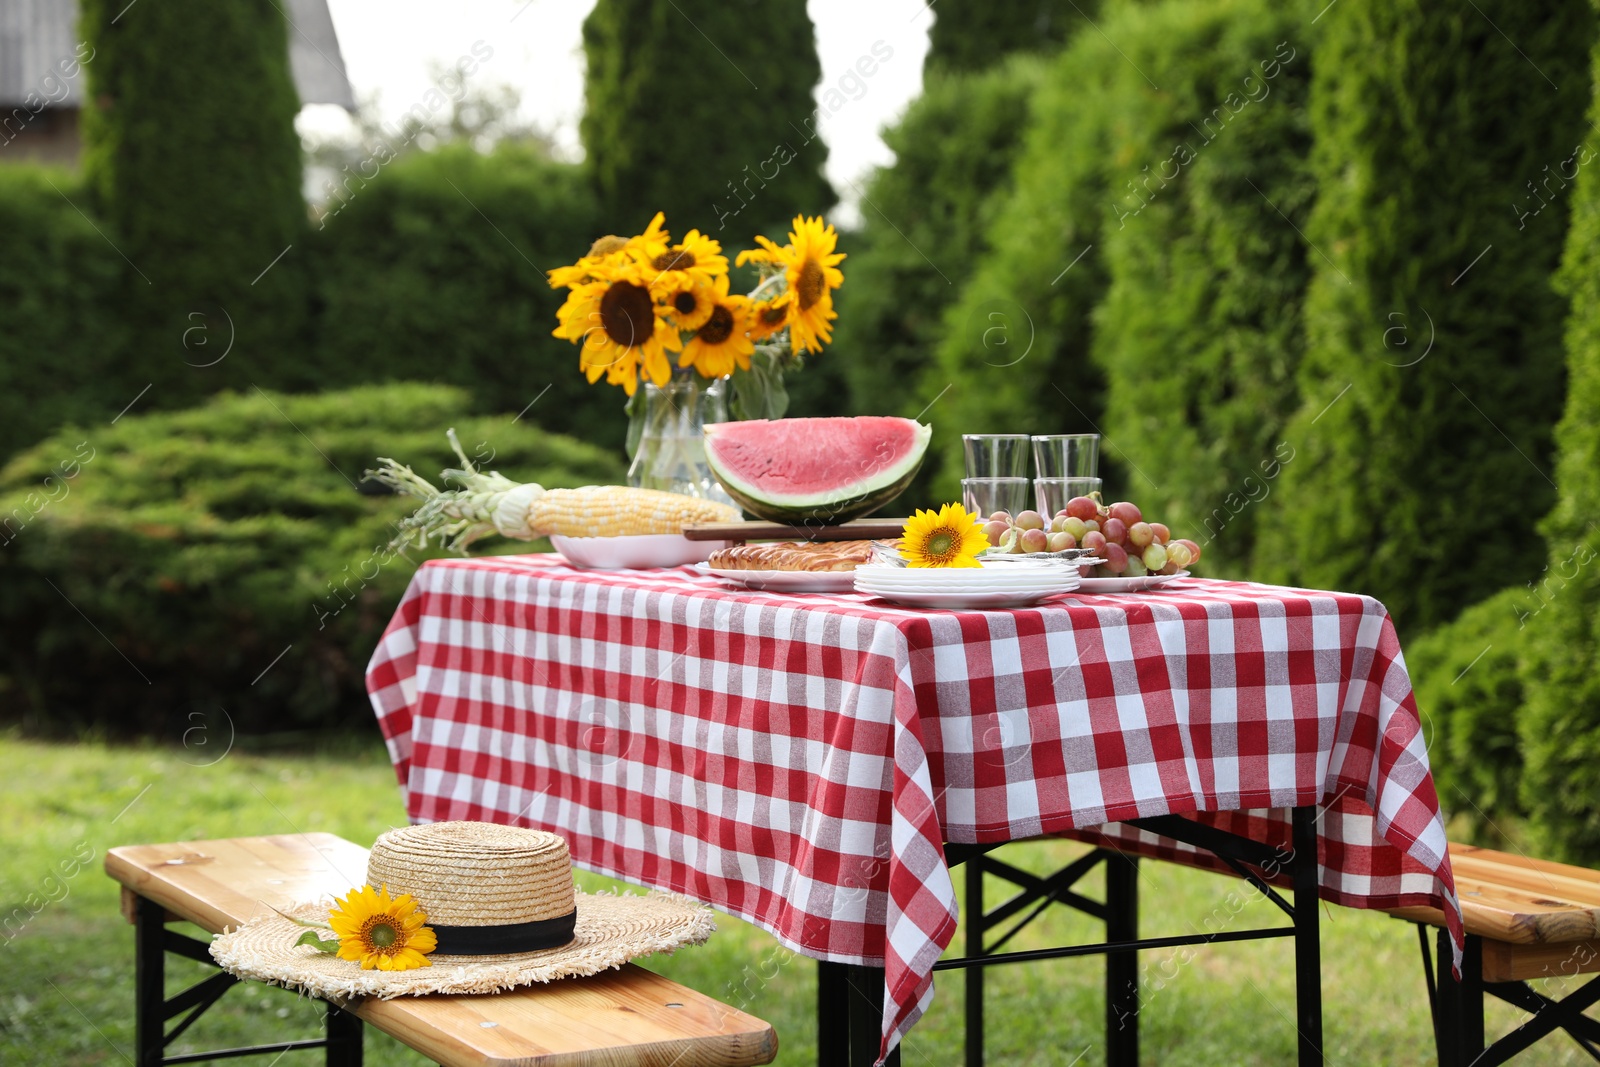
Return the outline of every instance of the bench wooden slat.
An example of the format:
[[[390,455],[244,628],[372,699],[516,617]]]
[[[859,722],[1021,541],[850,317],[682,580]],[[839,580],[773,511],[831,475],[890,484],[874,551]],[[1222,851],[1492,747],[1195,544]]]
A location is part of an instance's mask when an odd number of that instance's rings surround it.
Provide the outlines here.
[[[490,995],[402,997],[387,1001],[368,998],[350,1006],[356,1016],[443,1064],[521,1067],[729,1067],[770,1063],[777,1053],[777,1038],[769,1024],[646,970],[630,965],[618,970]],[[279,906],[345,892],[365,881],[367,850],[332,834],[316,833],[112,848],[106,856],[106,872],[124,886],[213,934],[270,913],[267,903]]]

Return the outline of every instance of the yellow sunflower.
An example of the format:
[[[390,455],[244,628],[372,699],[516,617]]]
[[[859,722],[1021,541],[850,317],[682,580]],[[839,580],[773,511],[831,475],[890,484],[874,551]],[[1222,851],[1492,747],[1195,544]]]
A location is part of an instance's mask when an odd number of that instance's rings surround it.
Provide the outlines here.
[[[680,336],[669,320],[670,307],[657,304],[634,267],[617,271],[614,279],[591,282],[574,288],[558,313],[559,324],[553,335],[581,344],[580,366],[592,384],[604,374],[610,383],[622,385],[629,397],[634,394],[641,373],[659,386],[667,384],[672,368],[664,352],[680,350]]]
[[[966,512],[961,504],[945,504],[938,513],[921,509],[906,523],[900,542],[900,552],[911,568],[956,567],[980,567],[977,555],[989,546],[978,515]]]
[[[554,269],[546,275],[552,288],[573,288],[596,281],[609,279],[622,264],[631,262],[634,256],[649,258],[665,253],[671,237],[664,229],[664,213],[657,212],[643,234],[626,239],[615,235],[607,235],[595,240],[588,253],[573,265]]]
[[[753,345],[747,334],[749,327],[749,302],[746,296],[728,294],[729,283],[727,275],[720,275],[710,288],[713,298],[712,310],[707,318],[690,339],[679,359],[679,367],[694,366],[703,377],[713,379],[732,374],[736,366],[748,371]]]
[[[684,287],[666,297],[664,303],[670,308],[672,321],[679,330],[686,331],[698,330],[710,317],[716,304],[715,284],[703,282]],[[726,290],[726,276],[722,289]]]
[[[426,926],[427,917],[410,894],[391,897],[386,886],[376,890],[369,886],[362,886],[336,902],[330,913],[330,926],[340,939],[338,957],[360,962],[362,969],[393,971],[432,966],[426,954],[435,950],[437,941],[434,931]]]
[[[831,292],[843,284],[843,276],[836,266],[847,256],[834,252],[838,235],[831,225],[825,225],[822,219],[796,216],[788,245],[780,248],[767,238],[758,235],[755,239],[763,248],[741,252],[736,262],[740,265],[751,262],[784,267],[788,290],[794,299],[787,308],[791,343],[797,352],[817,352],[831,340],[831,321],[837,317],[833,309]]]
[[[690,230],[681,243],[657,252],[641,248],[634,251],[652,291],[673,293],[698,284],[709,284],[715,277],[727,274],[728,260],[721,252],[720,243],[696,230]]]
[[[771,299],[758,301],[752,304],[750,318],[750,336],[753,340],[760,341],[780,331],[788,324],[788,306],[792,299],[792,294],[784,293]]]

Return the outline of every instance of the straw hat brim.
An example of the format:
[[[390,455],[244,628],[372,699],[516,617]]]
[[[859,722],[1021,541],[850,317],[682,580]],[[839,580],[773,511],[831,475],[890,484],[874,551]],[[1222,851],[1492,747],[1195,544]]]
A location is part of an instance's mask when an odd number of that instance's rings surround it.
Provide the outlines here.
[[[653,891],[645,896],[577,893],[577,926],[573,941],[562,947],[518,954],[481,956],[430,954],[431,966],[402,971],[363,970],[358,963],[294,944],[306,930],[276,914],[249,921],[236,930],[216,936],[209,953],[223,969],[238,977],[263,981],[339,1002],[358,995],[387,999],[405,995],[493,993],[526,985],[589,975],[617,967],[636,958],[706,941],[715,928],[710,909],[677,894]],[[326,920],[326,905],[306,905],[289,910],[298,917]]]

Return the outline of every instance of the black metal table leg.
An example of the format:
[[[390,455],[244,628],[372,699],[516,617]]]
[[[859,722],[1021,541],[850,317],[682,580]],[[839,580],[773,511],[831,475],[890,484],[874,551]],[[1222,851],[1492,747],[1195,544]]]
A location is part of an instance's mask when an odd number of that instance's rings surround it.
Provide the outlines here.
[[[1481,974],[1482,941],[1475,935],[1468,935],[1465,942],[1460,981],[1454,977],[1452,966],[1453,948],[1448,930],[1439,929],[1436,955],[1436,1011],[1435,1028],[1439,1067],[1466,1067],[1479,1059],[1485,1047],[1484,1008],[1484,989]]]
[[[1138,950],[1106,952],[1106,1067],[1138,1067],[1139,1057],[1138,1024]],[[1105,862],[1106,892],[1106,941],[1110,943],[1134,941],[1138,939],[1138,858],[1129,853],[1109,856]]]
[[[327,1041],[325,1052],[326,1067],[363,1067],[364,1046],[363,1041],[363,1023],[357,1016],[330,1003],[327,1007],[325,1018]]]
[[[885,994],[885,973],[883,969],[869,966],[848,965],[846,979],[848,985],[850,1046],[849,1067],[871,1067],[876,1062],[880,1046]],[[895,1048],[883,1062],[884,1067],[899,1067],[900,1060],[899,1049]]]
[[[1314,805],[1294,808],[1292,814],[1294,861],[1293,866],[1293,896],[1298,1044],[1298,1062],[1301,1067],[1319,1067],[1323,1063],[1319,925],[1320,910],[1317,836],[1317,810]]]
[[[818,1067],[846,1064],[850,1063],[850,1008],[847,964],[818,960],[817,1028],[818,1038]]]
[[[984,970],[981,966],[967,969],[965,995],[966,1020],[965,1031],[965,1067],[984,1067]],[[984,871],[982,856],[967,860],[965,901],[966,907],[966,950],[969,957],[981,956],[984,951],[983,943],[986,930],[983,893]]]
[[[135,911],[135,1023],[136,1067],[160,1067],[164,1056],[165,998],[165,908],[143,897],[137,897]]]

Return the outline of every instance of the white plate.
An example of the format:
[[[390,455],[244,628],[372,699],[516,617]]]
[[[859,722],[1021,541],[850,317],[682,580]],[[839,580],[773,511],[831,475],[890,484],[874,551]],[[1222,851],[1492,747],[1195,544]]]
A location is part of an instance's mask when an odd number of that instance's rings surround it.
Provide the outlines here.
[[[612,570],[672,567],[706,561],[714,551],[728,547],[732,543],[723,541],[692,541],[679,534],[575,538],[553,535],[549,538],[554,548],[574,566],[586,569]]]
[[[1149,575],[1137,577],[1081,578],[1077,591],[1085,593],[1126,593],[1143,591],[1160,587],[1180,578],[1188,576],[1190,572],[1184,570],[1171,575]]]
[[[983,568],[900,568],[873,565],[860,567],[855,571],[855,587],[860,590],[874,592],[905,592],[927,594],[960,593],[1034,593],[1069,590],[1076,587],[1078,579],[1075,568],[1046,564],[1032,566],[1017,563]]]
[[[702,562],[694,568],[701,573],[714,576],[730,584],[757,590],[780,592],[821,593],[851,592],[854,588],[854,571],[792,571],[719,569]]]
[[[865,592],[903,606],[955,610],[1004,610],[1033,606],[1045,598],[1073,591],[1069,589],[1046,590],[1029,593],[1001,592],[979,593],[922,593],[899,591],[873,591],[858,588],[858,592]]]

